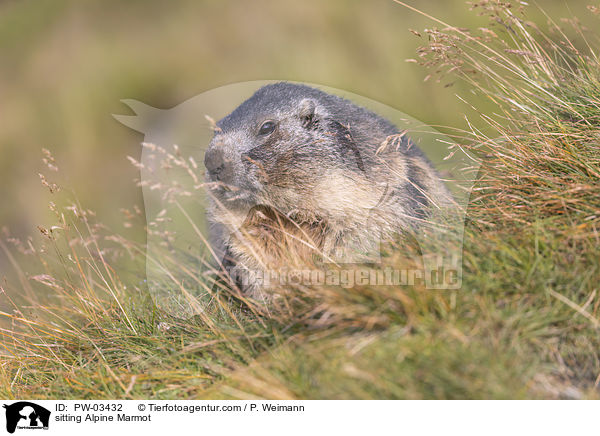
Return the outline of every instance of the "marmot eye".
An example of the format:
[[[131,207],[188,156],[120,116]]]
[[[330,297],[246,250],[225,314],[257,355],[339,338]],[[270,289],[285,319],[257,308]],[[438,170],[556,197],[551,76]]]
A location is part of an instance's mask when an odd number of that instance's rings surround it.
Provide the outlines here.
[[[265,121],[260,127],[258,134],[261,135],[267,135],[271,133],[275,130],[276,124],[274,121]]]

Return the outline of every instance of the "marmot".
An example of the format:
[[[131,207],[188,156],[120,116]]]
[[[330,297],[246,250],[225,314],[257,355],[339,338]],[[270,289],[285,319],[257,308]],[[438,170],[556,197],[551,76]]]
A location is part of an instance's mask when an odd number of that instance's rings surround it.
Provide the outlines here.
[[[264,86],[214,126],[214,136],[205,155],[210,202],[208,213],[211,238],[226,267],[236,273],[236,281],[249,296],[261,298],[263,289],[256,273],[309,264],[316,256],[327,262],[360,262],[367,253],[378,252],[380,240],[387,239],[402,230],[415,229],[427,218],[429,209],[450,205],[452,197],[432,165],[419,148],[392,123],[378,115],[345,99],[305,85],[282,82]]]

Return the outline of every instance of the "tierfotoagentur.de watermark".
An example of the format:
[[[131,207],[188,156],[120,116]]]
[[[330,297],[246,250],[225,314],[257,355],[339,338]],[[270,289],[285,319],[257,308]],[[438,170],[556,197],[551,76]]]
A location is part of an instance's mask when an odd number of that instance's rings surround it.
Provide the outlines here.
[[[147,286],[157,306],[177,316],[192,317],[202,306],[196,300],[208,293],[218,277],[228,276],[231,282],[252,298],[267,288],[307,286],[422,286],[426,289],[459,289],[462,281],[462,243],[466,208],[479,162],[446,136],[406,114],[382,104],[349,92],[317,85],[299,86],[315,98],[291,98],[288,106],[276,101],[271,118],[255,124],[246,121],[257,91],[275,83],[269,80],[232,84],[203,93],[165,111],[134,100],[123,100],[136,115],[114,115],[118,121],[144,134],[141,160],[130,159],[139,169],[147,223]],[[397,133],[385,136],[367,153],[355,144],[362,137],[351,122],[333,114],[319,101],[320,95],[328,101],[349,102],[390,130],[392,125]],[[301,222],[307,204],[321,205],[329,211],[350,210],[355,215],[347,230],[343,227],[324,235],[320,245],[308,237]],[[409,267],[382,262],[380,248],[395,227],[409,232],[418,246],[420,255]],[[323,262],[316,267],[300,262],[287,262],[275,267],[270,261],[277,251],[298,240],[313,251],[307,257],[320,257]],[[330,169],[319,174],[317,187],[307,194],[289,188],[299,165],[328,164]],[[420,204],[437,205],[433,179],[441,180],[452,204],[448,209],[433,207],[435,214],[403,216],[395,208],[413,210]],[[337,143],[340,148],[328,148],[318,139],[287,151],[285,139],[295,121],[297,135],[321,133],[324,141]],[[378,179],[381,171],[368,169],[380,167],[404,172],[390,182]],[[257,216],[265,216],[283,226],[276,231],[262,232],[268,225],[253,222]],[[397,162],[405,156],[421,162],[412,173]],[[262,200],[276,195],[286,199],[281,210]],[[331,217],[326,216],[308,229],[309,233]],[[339,250],[340,237],[350,249]],[[315,156],[302,161],[304,151]],[[343,168],[349,174],[339,173],[335,168]],[[388,224],[385,220],[392,215],[395,221]],[[295,160],[285,158],[299,152]],[[362,177],[363,185],[353,183]],[[358,230],[359,239],[350,235]],[[208,218],[219,216],[218,223]],[[257,102],[260,111],[266,105]],[[403,250],[400,243],[393,250]],[[420,149],[415,155],[411,147]]]
[[[257,281],[263,286],[269,287],[292,286],[340,286],[344,288],[352,288],[356,286],[412,286],[421,284],[429,288],[451,288],[459,284],[459,267],[448,267],[447,263],[439,262],[437,269],[414,269],[406,268],[402,269],[389,267],[364,267],[329,269],[295,269],[273,270],[255,270],[251,272],[252,281]],[[248,274],[240,274],[233,269],[228,272],[232,279],[246,285],[244,281],[248,279]]]

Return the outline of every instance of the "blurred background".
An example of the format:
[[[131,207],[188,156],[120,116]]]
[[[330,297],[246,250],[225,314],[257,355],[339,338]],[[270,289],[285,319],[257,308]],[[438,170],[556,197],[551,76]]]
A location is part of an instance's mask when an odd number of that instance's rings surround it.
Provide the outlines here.
[[[140,157],[143,136],[116,121],[111,114],[132,114],[120,99],[135,99],[165,110],[212,88],[240,81],[275,79],[310,82],[346,90],[382,102],[429,124],[465,127],[464,114],[477,118],[455,95],[469,92],[461,83],[447,88],[445,82],[423,81],[428,72],[416,64],[405,62],[427,38],[422,29],[440,25],[389,0],[215,1],[182,0],[168,1],[128,0],[4,0],[0,2],[0,186],[2,197],[0,208],[0,228],[7,227],[15,235],[24,236],[37,232],[36,225],[51,225],[48,190],[41,185],[38,173],[42,172],[78,197],[83,206],[97,211],[99,221],[140,241],[144,238],[143,228],[123,229],[120,209],[142,204],[141,192],[132,181],[140,175],[125,157]],[[455,26],[474,27],[487,26],[487,19],[478,17],[463,0],[408,1],[415,6]],[[543,1],[540,6],[553,17],[588,16],[587,1]],[[50,149],[57,159],[61,174],[50,173],[42,164],[42,148]],[[543,26],[546,19],[534,10],[528,18]],[[411,33],[409,29],[419,30],[421,37]]]

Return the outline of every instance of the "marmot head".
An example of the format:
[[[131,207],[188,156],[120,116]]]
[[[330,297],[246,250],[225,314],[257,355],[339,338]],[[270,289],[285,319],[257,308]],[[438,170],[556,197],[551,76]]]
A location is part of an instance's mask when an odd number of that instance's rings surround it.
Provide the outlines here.
[[[208,182],[213,182],[211,192],[219,202],[229,209],[264,204],[274,207],[281,212],[300,211],[322,212],[326,214],[344,213],[345,206],[356,204],[362,196],[373,197],[373,184],[368,182],[368,174],[374,160],[376,147],[386,136],[397,132],[396,128],[384,119],[341,98],[304,85],[285,83],[275,83],[262,88],[228,115],[217,123],[214,136],[205,155]]]

